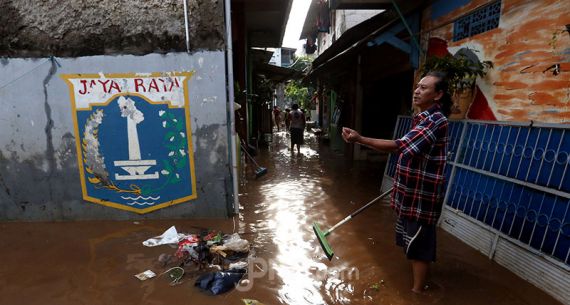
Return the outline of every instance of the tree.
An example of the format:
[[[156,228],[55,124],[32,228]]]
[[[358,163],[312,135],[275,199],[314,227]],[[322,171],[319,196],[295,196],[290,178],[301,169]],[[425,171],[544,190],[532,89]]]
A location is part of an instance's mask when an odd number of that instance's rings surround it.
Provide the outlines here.
[[[289,68],[306,73],[307,73],[311,66],[311,64],[313,60],[314,59],[310,57],[305,55],[305,56],[296,57],[293,64],[289,67]]]
[[[302,80],[290,80],[285,87],[285,97],[293,103],[297,103],[301,109],[312,109],[314,108],[311,102],[311,89],[303,84]],[[310,69],[313,58],[305,55],[305,56],[296,57],[293,64],[289,68],[302,72],[302,74],[306,75]]]
[[[292,80],[286,85],[285,90],[285,94],[286,98],[292,99],[292,103],[298,103],[299,107],[304,109],[308,109],[312,108],[310,101],[309,89],[303,86],[300,80]]]

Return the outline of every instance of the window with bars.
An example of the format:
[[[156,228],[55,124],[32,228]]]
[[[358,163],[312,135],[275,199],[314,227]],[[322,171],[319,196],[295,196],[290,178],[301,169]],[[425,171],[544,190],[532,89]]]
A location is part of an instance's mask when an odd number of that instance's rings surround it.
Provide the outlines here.
[[[491,30],[498,27],[501,13],[501,1],[498,0],[476,10],[461,18],[454,22],[453,41],[457,41],[466,38]]]

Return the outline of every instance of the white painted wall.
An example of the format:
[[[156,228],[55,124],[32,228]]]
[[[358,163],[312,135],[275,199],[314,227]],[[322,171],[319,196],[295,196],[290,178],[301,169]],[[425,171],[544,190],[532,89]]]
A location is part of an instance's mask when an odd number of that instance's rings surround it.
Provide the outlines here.
[[[344,32],[364,21],[384,11],[382,10],[334,10],[331,25],[331,33],[319,33],[318,42],[319,49],[318,50],[319,54],[321,54],[334,43],[335,40],[340,38]]]

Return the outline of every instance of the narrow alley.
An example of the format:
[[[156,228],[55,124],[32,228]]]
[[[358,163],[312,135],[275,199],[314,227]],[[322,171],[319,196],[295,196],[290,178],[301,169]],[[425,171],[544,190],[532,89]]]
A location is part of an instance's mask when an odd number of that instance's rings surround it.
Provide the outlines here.
[[[243,173],[246,177],[240,191],[241,210],[238,218],[222,220],[189,220],[95,221],[44,223],[32,222],[5,222],[1,224],[2,233],[0,259],[3,263],[0,273],[0,304],[91,305],[170,304],[243,304],[242,299],[254,299],[267,305],[276,304],[306,305],[327,304],[447,304],[547,305],[560,304],[548,295],[440,229],[438,260],[432,268],[430,289],[421,296],[410,292],[411,279],[408,262],[393,242],[393,214],[385,201],[377,204],[335,231],[327,238],[335,251],[335,257],[329,262],[320,247],[311,228],[313,221],[328,228],[377,195],[384,163],[347,161],[311,135],[306,135],[306,143],[299,154],[289,151],[288,136],[284,131],[275,134],[269,147],[261,149],[256,159],[269,172],[256,180],[250,167]],[[158,264],[158,256],[175,250],[169,246],[144,247],[141,242],[162,232],[174,224],[180,232],[190,232],[206,228],[228,233],[237,232],[250,242],[254,255],[249,268],[248,280],[239,287],[221,295],[209,297],[193,285],[198,272],[187,272],[179,285],[170,286],[168,278],[160,275],[165,269]],[[148,269],[155,271],[160,276],[140,282],[133,275]]]
[[[0,0],[0,231],[0,305],[188,305],[192,304],[255,305],[307,305],[374,304],[397,305],[570,305],[570,0],[281,0],[83,1],[69,0],[31,1]],[[389,189],[394,189],[398,220],[387,197],[364,210],[360,209]],[[337,225],[357,210],[363,212],[341,226]],[[290,144],[301,142],[304,130],[304,144],[292,150]],[[407,253],[396,245],[396,232]]]

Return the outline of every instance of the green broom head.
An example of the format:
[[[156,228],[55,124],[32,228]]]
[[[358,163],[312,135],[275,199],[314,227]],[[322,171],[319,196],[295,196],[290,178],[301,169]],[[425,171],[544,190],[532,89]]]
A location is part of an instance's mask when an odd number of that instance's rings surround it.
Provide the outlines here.
[[[257,178],[258,178],[266,174],[267,172],[267,168],[263,167],[260,167],[255,170],[256,179]]]
[[[325,254],[329,260],[332,260],[333,254],[334,256],[334,252],[332,248],[328,242],[326,238],[327,234],[321,230],[318,224],[317,223],[313,223],[313,229],[321,246],[322,249],[324,250]]]

